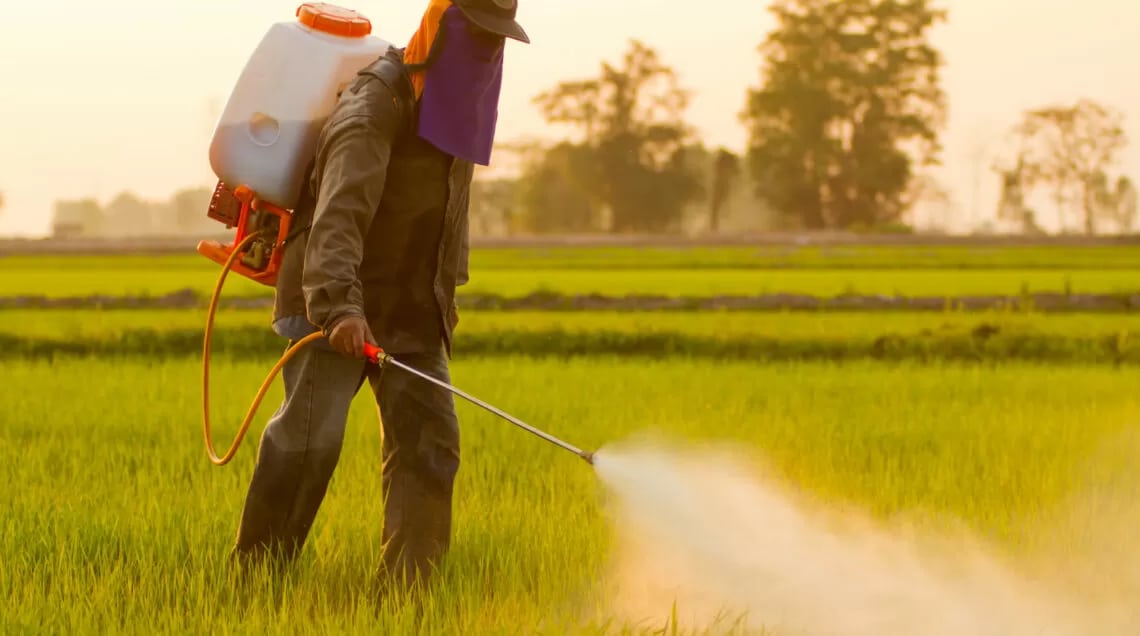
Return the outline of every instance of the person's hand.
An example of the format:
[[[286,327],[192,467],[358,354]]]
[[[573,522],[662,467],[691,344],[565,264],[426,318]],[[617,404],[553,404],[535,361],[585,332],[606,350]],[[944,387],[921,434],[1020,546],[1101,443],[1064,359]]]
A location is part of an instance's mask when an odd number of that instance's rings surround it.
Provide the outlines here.
[[[328,338],[331,346],[338,352],[349,357],[364,358],[364,342],[377,345],[366,321],[363,317],[356,315],[350,315],[338,321],[333,327]]]

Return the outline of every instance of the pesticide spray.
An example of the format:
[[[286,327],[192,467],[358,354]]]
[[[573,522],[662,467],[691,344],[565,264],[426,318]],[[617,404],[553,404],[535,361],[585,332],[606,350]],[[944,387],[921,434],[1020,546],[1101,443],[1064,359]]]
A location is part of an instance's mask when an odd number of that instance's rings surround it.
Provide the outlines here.
[[[588,462],[613,498],[610,511],[619,542],[605,613],[620,613],[627,623],[660,629],[664,620],[675,631],[793,635],[1074,636],[1140,633],[1140,612],[1134,600],[1140,595],[1140,551],[1133,547],[1136,518],[1118,517],[1114,533],[1106,532],[1092,539],[1125,546],[1107,561],[1085,563],[1091,577],[1047,584],[1017,570],[968,536],[926,536],[882,527],[867,518],[798,496],[761,475],[727,450],[672,446],[645,440],[586,452],[457,388],[396,361],[379,349],[366,345],[366,353],[376,364],[393,364],[439,386]],[[1135,516],[1134,498],[1126,494],[1125,511]],[[1108,576],[1108,586],[1089,587]],[[1125,487],[1134,496],[1134,484]]]
[[[455,387],[397,361],[380,349],[366,344],[366,355],[377,365],[391,364],[437,385],[591,464],[611,495],[619,549],[607,611],[622,614],[629,623],[659,627],[663,617],[678,631],[811,635],[1060,636],[1135,634],[1140,630],[1140,612],[1133,602],[1140,590],[1140,567],[1130,579],[1109,585],[1115,597],[1092,603],[1092,589],[1083,595],[1033,580],[967,537],[926,537],[885,529],[857,515],[810,502],[760,476],[726,451],[703,450],[694,446],[676,447],[645,441],[588,452],[555,437]],[[1123,552],[1129,559],[1093,576],[1116,575],[1140,563],[1136,549]],[[1132,544],[1134,524],[1125,519],[1118,536],[1103,538]]]
[[[1113,569],[1091,572],[1084,585],[1103,577],[1116,577],[1095,592],[1079,583],[1046,582],[1021,572],[967,536],[932,537],[882,526],[851,512],[841,512],[784,488],[726,450],[641,442],[599,450],[594,459],[596,471],[612,498],[611,512],[618,545],[607,609],[631,624],[660,628],[666,625],[701,632],[824,635],[1024,636],[1028,635],[1140,634],[1140,613],[1133,607],[1140,581],[1119,576],[1140,564],[1135,548],[1127,550],[1129,561],[1113,563]],[[1126,523],[1113,539],[1128,542],[1136,526]],[[1114,593],[1095,603],[1092,597],[1108,588]]]

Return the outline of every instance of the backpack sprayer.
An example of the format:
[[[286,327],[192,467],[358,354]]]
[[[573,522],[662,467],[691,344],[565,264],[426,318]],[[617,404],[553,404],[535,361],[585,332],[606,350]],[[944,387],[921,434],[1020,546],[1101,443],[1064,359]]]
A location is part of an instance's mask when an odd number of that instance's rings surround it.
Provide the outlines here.
[[[242,73],[219,122],[210,147],[210,165],[219,179],[208,207],[207,216],[236,231],[233,243],[224,245],[216,241],[199,241],[197,252],[222,266],[210,301],[203,344],[203,432],[209,460],[220,467],[233,459],[263,398],[281,369],[301,348],[324,336],[319,330],[293,344],[276,363],[260,387],[229,450],[220,458],[214,450],[209,415],[209,366],[213,325],[224,281],[230,271],[272,288],[276,285],[283,247],[291,229],[291,212],[299,198],[305,166],[314,152],[321,126],[334,107],[337,93],[352,80],[357,71],[384,53],[390,44],[372,35],[370,21],[354,11],[323,3],[304,3],[296,10],[297,21],[275,23],[259,44]],[[365,343],[365,356],[371,364],[391,364],[430,382],[593,464],[593,454],[560,440],[452,386],[392,358],[382,348]]]

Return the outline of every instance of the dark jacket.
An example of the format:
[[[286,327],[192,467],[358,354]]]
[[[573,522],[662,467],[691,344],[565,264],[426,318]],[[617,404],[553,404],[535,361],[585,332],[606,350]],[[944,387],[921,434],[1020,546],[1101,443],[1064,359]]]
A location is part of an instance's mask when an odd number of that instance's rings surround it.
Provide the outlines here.
[[[379,345],[391,354],[438,350],[442,342],[450,356],[453,330],[458,321],[454,290],[468,280],[468,204],[473,165],[445,154],[415,134],[416,105],[412,86],[402,66],[402,51],[394,49],[360,72],[355,82],[345,89],[321,133],[311,168],[310,188],[294,211],[293,228],[311,227],[286,244],[276,290],[274,320],[305,315],[309,322],[327,333],[338,319],[351,314],[364,315]]]

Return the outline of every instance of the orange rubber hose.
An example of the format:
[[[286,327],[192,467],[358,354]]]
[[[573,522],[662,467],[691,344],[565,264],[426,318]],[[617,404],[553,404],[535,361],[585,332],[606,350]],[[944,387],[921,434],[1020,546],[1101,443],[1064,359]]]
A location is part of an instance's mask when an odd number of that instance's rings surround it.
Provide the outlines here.
[[[209,459],[214,465],[221,466],[230,462],[235,455],[243,440],[260,404],[272,383],[283,367],[302,347],[324,335],[318,331],[305,337],[290,347],[274,366],[260,387],[249,409],[229,450],[220,458],[216,454],[211,436],[211,430],[209,414],[209,370],[212,330],[217,307],[224,281],[233,264],[247,244],[259,235],[252,234],[235,246],[222,269],[209,306],[203,345],[203,433]]]

